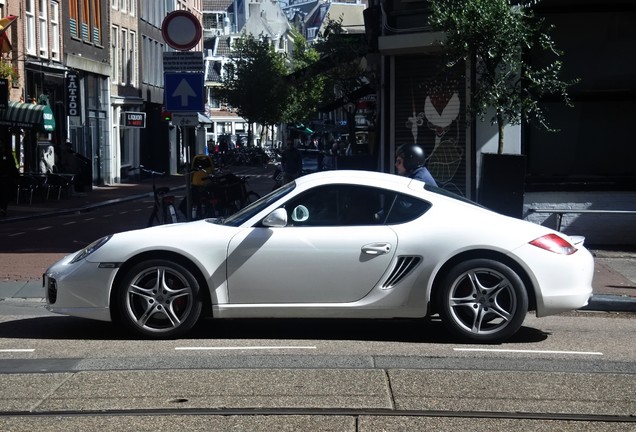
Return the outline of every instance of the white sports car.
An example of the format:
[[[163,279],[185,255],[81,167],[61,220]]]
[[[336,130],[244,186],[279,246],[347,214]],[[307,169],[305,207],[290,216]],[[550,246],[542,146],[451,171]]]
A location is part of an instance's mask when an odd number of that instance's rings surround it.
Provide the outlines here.
[[[175,338],[187,333],[202,317],[225,318],[419,318],[438,314],[450,331],[468,341],[489,342],[506,340],[520,328],[528,310],[534,310],[539,317],[583,307],[592,295],[593,259],[580,238],[568,236],[539,225],[500,215],[445,191],[398,175],[361,171],[327,171],[307,175],[276,190],[228,218],[167,225],[115,234],[102,238],[51,266],[44,275],[48,310],[58,313],[119,323],[139,335],[150,338]]]

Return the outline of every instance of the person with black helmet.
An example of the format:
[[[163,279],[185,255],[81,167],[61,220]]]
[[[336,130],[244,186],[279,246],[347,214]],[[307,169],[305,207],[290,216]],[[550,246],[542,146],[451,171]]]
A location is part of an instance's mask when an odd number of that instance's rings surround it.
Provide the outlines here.
[[[396,151],[395,166],[399,175],[405,176],[422,181],[433,186],[437,186],[437,184],[429,171],[426,167],[426,160],[424,150],[419,146],[415,144],[403,144]]]

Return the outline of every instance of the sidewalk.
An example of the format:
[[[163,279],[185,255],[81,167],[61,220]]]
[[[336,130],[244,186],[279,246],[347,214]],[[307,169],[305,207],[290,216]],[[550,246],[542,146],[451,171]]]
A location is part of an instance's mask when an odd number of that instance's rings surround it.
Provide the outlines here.
[[[46,217],[52,214],[65,214],[88,211],[94,208],[115,204],[119,202],[138,199],[147,196],[152,196],[152,179],[146,179],[140,183],[125,183],[101,186],[93,186],[92,190],[81,193],[74,192],[68,197],[63,194],[60,200],[51,199],[47,200],[35,193],[32,204],[21,198],[19,204],[9,203],[8,216],[0,218],[0,224],[15,221]],[[185,176],[177,175],[156,178],[156,187],[168,187],[174,191],[185,189]]]
[[[624,250],[598,249],[590,247],[595,257],[595,273],[593,283],[593,296],[589,305],[583,309],[603,311],[636,311],[636,247],[624,248]],[[141,183],[130,183],[107,186],[96,186],[91,190],[81,194],[75,193],[70,197],[54,200],[34,199],[33,204],[23,203],[19,205],[10,204],[8,217],[0,218],[0,225],[17,221],[45,217],[56,214],[65,214],[90,211],[92,209],[115,204],[119,202],[138,199],[152,194],[152,181],[148,179]],[[0,297],[35,298],[41,297],[40,281],[26,279],[19,281],[0,281]],[[157,187],[168,187],[177,194],[184,193],[186,179],[182,176],[169,176],[156,179]],[[266,174],[267,180],[260,191],[256,181],[251,181],[251,187],[262,195],[271,189],[270,177]]]

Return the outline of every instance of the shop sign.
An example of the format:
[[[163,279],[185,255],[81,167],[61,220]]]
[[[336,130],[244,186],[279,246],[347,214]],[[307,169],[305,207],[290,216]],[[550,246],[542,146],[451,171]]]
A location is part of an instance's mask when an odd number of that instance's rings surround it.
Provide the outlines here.
[[[66,105],[67,109],[67,113],[69,117],[79,117],[81,114],[80,91],[79,86],[79,75],[74,72],[68,72],[66,79],[66,95],[67,101]]]
[[[145,128],[146,124],[146,113],[142,112],[123,112],[124,121],[123,122],[124,126],[128,127],[132,127]]]

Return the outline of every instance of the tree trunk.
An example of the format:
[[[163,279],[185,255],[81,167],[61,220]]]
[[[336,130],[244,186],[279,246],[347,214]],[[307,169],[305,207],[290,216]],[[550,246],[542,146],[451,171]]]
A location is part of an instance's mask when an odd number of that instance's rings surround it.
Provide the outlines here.
[[[497,115],[498,137],[498,154],[503,154],[504,152],[504,121],[503,116],[502,114],[498,112]]]

